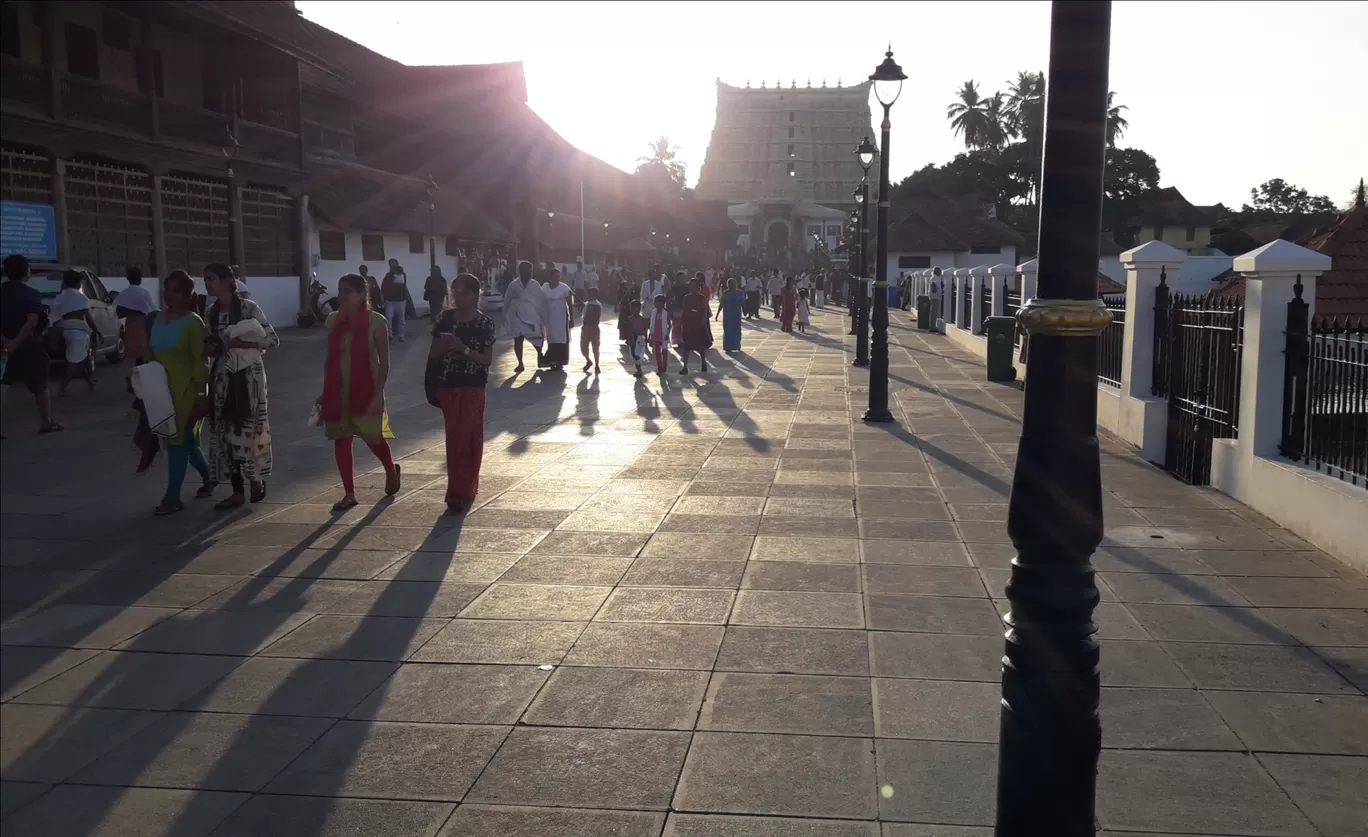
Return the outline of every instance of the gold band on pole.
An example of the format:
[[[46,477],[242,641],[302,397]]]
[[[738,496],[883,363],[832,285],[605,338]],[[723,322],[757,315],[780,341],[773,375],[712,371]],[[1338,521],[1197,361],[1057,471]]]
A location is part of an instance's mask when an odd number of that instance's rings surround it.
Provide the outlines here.
[[[1067,337],[1093,337],[1101,333],[1112,320],[1112,315],[1100,299],[1084,300],[1035,298],[1028,301],[1017,313],[1016,320],[1030,334],[1036,334]]]

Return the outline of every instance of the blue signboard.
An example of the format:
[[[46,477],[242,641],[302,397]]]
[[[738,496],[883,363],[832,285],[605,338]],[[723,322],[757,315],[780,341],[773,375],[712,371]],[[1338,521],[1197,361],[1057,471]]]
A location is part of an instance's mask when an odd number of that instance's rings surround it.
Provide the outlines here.
[[[53,261],[57,259],[56,230],[54,209],[52,205],[10,201],[0,201],[0,255],[19,254],[29,258]]]

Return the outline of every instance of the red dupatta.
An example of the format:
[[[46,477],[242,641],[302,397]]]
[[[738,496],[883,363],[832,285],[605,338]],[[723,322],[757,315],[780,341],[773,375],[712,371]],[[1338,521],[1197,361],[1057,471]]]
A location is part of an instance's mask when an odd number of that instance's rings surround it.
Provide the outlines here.
[[[329,336],[321,414],[323,421],[341,421],[343,414],[341,399],[342,383],[341,362],[343,335],[351,335],[351,340],[348,353],[350,364],[349,389],[346,413],[351,416],[363,416],[374,395],[374,379],[370,354],[370,311],[363,308],[352,315],[339,311]]]

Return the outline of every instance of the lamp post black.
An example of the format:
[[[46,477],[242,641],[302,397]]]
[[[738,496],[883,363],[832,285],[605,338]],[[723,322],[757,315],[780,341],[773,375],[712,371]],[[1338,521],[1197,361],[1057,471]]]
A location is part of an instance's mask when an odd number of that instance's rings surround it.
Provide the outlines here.
[[[1107,0],[1053,0],[1038,246],[1040,269],[1037,298],[1026,302],[1017,319],[1031,337],[1022,427],[1008,514],[1008,533],[1017,551],[1006,592],[1010,607],[1003,664],[996,837],[1093,837],[1095,790],[1101,735],[1099,716],[1099,652],[1092,615],[1099,598],[1090,559],[1103,534],[1098,440],[1096,436],[1096,338],[1111,318],[1096,294],[1106,129],[1111,3]]]
[[[549,208],[545,211],[548,223],[547,242],[547,248],[548,252],[554,250],[554,222],[555,212],[554,208]],[[551,263],[551,259],[542,259],[542,268],[546,268]]]
[[[240,264],[238,259],[239,233],[238,201],[235,190],[235,174],[233,165],[241,146],[233,134],[230,124],[225,129],[225,136],[222,151],[226,159],[226,170],[228,189],[228,264]]]
[[[867,183],[862,181],[859,187],[862,199],[855,215],[858,250],[857,270],[859,277],[857,284],[859,305],[858,309],[856,355],[853,365],[862,368],[868,368],[870,364],[870,320],[868,302],[868,286],[866,274],[868,265],[867,250],[868,241],[867,230],[867,213],[865,209],[867,202]]]
[[[847,227],[850,244],[850,258],[848,262],[850,277],[848,283],[849,298],[848,305],[851,319],[850,336],[858,336],[859,332],[860,311],[863,306],[857,307],[857,302],[862,298],[858,291],[862,290],[860,276],[860,217],[858,207],[847,217]],[[857,356],[859,352],[859,343],[857,339]],[[855,194],[862,194],[858,187]]]
[[[879,423],[893,422],[894,418],[889,408],[889,391],[887,242],[889,221],[889,148],[891,124],[889,114],[901,91],[906,75],[894,60],[890,45],[884,60],[868,78],[874,82],[875,96],[883,108],[880,149],[880,179],[878,196],[876,262],[872,318],[873,330],[870,358],[870,376],[868,406],[863,418],[866,422]]]
[[[429,200],[429,235],[430,269],[435,269],[437,264],[435,238],[435,194],[440,190],[431,174],[425,190]],[[461,272],[459,262],[457,268],[457,273]]]

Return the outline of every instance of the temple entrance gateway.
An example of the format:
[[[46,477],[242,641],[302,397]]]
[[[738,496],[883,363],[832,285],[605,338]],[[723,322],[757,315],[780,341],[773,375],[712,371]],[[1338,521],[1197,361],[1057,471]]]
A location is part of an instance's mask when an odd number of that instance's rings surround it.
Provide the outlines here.
[[[788,221],[775,220],[767,226],[765,241],[769,252],[775,254],[787,251],[790,243],[790,230]]]

